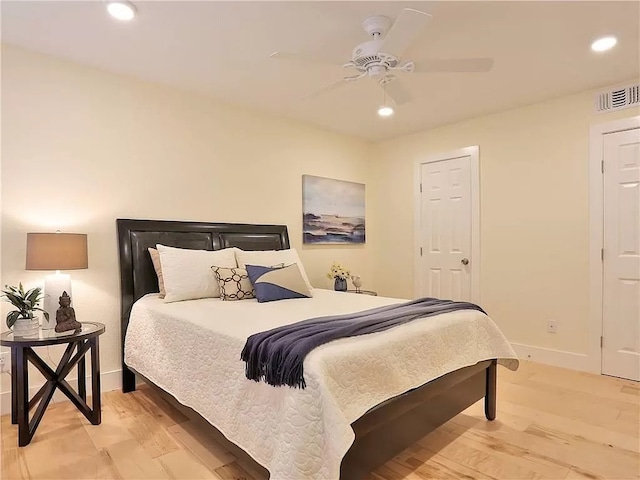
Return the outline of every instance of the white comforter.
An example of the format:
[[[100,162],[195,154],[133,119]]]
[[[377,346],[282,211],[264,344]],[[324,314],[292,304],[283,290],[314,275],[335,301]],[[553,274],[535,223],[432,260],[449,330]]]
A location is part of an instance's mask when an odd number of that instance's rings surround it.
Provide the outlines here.
[[[219,299],[206,299],[164,304],[156,294],[147,295],[134,304],[126,337],[125,363],[198,412],[227,437],[269,470],[273,479],[338,479],[342,459],[354,440],[354,432],[349,425],[377,404],[452,371],[488,359],[497,358],[509,368],[517,368],[516,354],[494,323],[485,315],[476,311],[463,311],[422,319],[382,332],[334,341],[312,351],[304,361],[305,390],[272,386],[246,379],[240,353],[248,335],[312,317],[353,312],[404,301],[393,299],[315,289],[313,298],[288,300],[260,304],[253,300],[224,302]]]

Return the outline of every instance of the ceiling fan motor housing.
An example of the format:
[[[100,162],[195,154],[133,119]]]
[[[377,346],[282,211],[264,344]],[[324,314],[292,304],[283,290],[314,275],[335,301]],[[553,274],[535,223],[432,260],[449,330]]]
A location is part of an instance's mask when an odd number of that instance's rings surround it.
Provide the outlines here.
[[[352,53],[352,59],[353,65],[358,71],[362,73],[366,72],[371,77],[383,76],[389,68],[395,68],[398,64],[398,58],[392,55],[380,52],[379,49],[382,45],[382,40],[373,40],[362,43],[355,47]]]
[[[365,73],[370,77],[379,77],[384,76],[389,68],[395,67],[398,63],[397,57],[381,53],[380,48],[383,43],[382,39],[392,25],[390,19],[384,16],[378,15],[369,17],[365,19],[362,25],[364,29],[373,39],[358,45],[354,49],[352,53],[352,62],[354,67],[361,73]]]

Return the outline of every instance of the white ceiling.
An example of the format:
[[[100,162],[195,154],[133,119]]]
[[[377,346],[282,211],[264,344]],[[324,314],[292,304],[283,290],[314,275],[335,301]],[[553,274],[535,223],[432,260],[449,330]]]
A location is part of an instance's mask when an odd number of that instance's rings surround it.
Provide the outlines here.
[[[101,1],[2,1],[2,41],[119,73],[203,93],[229,103],[245,105],[375,141],[571,93],[637,78],[640,74],[640,11],[638,2],[284,2],[161,2],[137,1],[138,17],[131,23],[119,23],[108,16]],[[310,100],[299,100],[307,93],[341,78],[344,73],[340,67],[295,63],[268,58],[273,51],[301,52],[329,57],[339,64],[348,60],[353,46],[368,39],[360,24],[368,15],[381,14],[394,19],[406,6],[432,13],[432,19],[405,58],[494,56],[496,65],[490,73],[403,75],[403,79],[416,101],[397,108],[393,118],[381,119],[374,112],[382,101],[381,90],[370,80],[363,80]],[[595,54],[588,49],[593,39],[606,34],[616,35],[620,43],[607,54]]]

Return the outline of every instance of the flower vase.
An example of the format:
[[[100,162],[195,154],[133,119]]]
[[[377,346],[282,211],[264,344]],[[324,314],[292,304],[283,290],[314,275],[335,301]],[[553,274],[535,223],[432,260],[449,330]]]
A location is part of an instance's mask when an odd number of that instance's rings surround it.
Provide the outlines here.
[[[342,278],[336,277],[334,283],[334,290],[337,291],[343,291],[343,292],[347,290],[347,280]]]

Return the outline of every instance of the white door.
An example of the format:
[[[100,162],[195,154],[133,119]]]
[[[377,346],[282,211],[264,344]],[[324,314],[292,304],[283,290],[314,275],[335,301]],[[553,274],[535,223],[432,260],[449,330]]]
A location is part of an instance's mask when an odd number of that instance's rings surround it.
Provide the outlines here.
[[[603,306],[603,334],[602,373],[634,380],[640,380],[640,129],[605,134],[604,143],[604,249]]]
[[[421,164],[421,178],[420,221],[421,245],[420,270],[422,295],[445,299],[471,301],[471,270],[474,265],[471,257],[472,223],[471,174],[471,156],[465,156]]]

